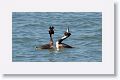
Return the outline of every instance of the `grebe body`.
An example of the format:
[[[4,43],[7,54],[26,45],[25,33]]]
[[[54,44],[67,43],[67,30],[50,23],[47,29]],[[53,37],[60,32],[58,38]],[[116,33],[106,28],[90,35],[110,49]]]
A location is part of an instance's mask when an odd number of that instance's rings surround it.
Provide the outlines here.
[[[68,38],[71,34],[69,31],[69,26],[66,32],[64,32],[64,36],[60,39],[58,39],[58,41],[56,43],[56,47],[57,49],[66,48],[73,48],[73,47],[67,44],[61,42],[64,40]]]
[[[56,42],[56,47],[57,49],[68,48],[73,48],[73,47],[67,44],[63,43]]]
[[[53,49],[53,38],[52,37],[54,33],[54,27],[52,26],[50,26],[49,29],[50,40],[49,43],[38,47],[35,48],[37,49]]]

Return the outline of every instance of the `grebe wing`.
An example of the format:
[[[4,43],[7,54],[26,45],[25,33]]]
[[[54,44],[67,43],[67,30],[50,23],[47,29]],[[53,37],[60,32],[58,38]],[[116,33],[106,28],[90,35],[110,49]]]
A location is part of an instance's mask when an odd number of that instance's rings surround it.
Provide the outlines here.
[[[44,44],[46,45],[38,46],[37,45],[36,49],[50,49],[50,47],[51,49],[50,44]]]
[[[63,43],[60,44],[62,44],[64,48],[73,48],[73,47],[67,44]]]

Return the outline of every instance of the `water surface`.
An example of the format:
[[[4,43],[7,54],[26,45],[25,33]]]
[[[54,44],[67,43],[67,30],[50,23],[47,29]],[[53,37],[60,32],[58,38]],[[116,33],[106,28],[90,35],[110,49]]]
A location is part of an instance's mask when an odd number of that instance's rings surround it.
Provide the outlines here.
[[[102,13],[100,12],[13,12],[12,15],[12,45],[13,43],[12,50],[12,61],[15,62],[101,62],[102,60]],[[53,38],[54,40],[54,47],[56,41],[63,36],[64,30],[65,32],[68,26],[70,27],[70,31],[72,35],[67,39],[63,42],[70,45],[74,47],[75,48],[68,49],[64,49],[57,51],[56,49],[48,50],[36,50],[35,47],[36,46],[42,45],[47,43],[49,42],[49,38],[48,29],[51,25],[55,27],[55,33]]]

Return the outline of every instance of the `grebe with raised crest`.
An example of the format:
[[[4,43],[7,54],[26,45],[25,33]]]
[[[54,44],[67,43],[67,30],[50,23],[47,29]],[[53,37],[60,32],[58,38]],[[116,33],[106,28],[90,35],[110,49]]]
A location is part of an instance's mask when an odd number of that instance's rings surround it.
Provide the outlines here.
[[[52,26],[50,26],[49,29],[50,40],[49,43],[38,47],[35,48],[37,49],[53,49],[53,37],[52,39],[54,32],[54,27]]]
[[[64,36],[60,39],[59,38],[57,42],[56,43],[56,47],[58,51],[60,48],[73,48],[73,47],[67,44],[61,42],[64,40],[68,38],[71,34],[69,30],[69,27],[68,27],[66,32],[64,32]]]

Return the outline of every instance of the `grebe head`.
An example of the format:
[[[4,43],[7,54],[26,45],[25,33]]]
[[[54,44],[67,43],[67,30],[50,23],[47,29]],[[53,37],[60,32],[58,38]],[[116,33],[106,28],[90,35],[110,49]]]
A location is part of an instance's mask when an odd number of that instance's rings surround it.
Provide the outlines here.
[[[54,28],[55,27],[51,26],[49,28],[49,34],[54,34]]]
[[[69,29],[69,27],[68,27],[66,32],[70,32]]]
[[[65,36],[69,37],[71,34],[72,33],[64,32],[64,36]]]
[[[68,36],[68,38],[71,34],[69,30],[69,27],[68,27],[66,32],[64,32],[64,36]]]

